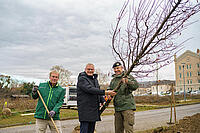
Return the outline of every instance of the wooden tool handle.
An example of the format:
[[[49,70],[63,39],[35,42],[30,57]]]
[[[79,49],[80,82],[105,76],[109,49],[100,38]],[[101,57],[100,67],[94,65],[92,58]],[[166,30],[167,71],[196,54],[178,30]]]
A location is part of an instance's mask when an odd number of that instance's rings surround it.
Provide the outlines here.
[[[38,89],[37,92],[46,110],[49,115],[49,111],[40,93]],[[59,133],[59,131],[52,117],[50,117],[51,120],[53,124],[56,129],[57,133]]]

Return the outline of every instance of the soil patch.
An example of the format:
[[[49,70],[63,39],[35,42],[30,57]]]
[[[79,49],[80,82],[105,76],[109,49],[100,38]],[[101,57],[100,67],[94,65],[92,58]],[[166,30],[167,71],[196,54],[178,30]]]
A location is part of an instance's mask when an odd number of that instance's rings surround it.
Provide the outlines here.
[[[154,133],[200,133],[200,113],[198,113],[192,116],[187,116],[180,120],[179,121],[178,123],[172,126],[170,126],[164,129],[160,129],[162,128],[160,127],[154,130]]]

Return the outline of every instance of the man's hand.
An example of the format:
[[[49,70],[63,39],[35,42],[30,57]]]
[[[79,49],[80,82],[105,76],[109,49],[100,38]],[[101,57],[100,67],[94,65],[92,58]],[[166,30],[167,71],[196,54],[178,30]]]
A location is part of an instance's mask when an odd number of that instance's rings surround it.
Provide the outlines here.
[[[109,91],[111,90],[107,91],[104,93],[107,95],[115,96],[117,93],[113,91]]]
[[[128,78],[122,78],[122,82],[126,84],[128,83]]]
[[[36,93],[38,89],[38,86],[36,85],[35,84],[32,90],[33,93]]]
[[[108,100],[111,100],[113,98],[109,95],[107,96]]]
[[[55,116],[55,110],[54,112],[53,110],[49,112],[49,116],[53,118],[54,114]]]

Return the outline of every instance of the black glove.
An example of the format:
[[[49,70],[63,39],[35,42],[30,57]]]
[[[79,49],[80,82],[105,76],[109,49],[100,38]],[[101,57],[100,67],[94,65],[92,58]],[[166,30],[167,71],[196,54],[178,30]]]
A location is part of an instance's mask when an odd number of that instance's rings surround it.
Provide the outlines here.
[[[49,112],[49,116],[52,117],[55,115],[55,110],[54,112],[53,110]]]
[[[39,86],[35,85],[32,90],[33,93],[36,93],[38,89],[38,87]]]

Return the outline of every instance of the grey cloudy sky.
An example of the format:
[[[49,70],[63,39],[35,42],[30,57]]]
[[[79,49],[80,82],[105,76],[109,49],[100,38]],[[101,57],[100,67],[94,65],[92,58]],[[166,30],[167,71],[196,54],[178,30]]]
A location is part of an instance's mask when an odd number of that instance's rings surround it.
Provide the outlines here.
[[[111,70],[111,66],[114,61],[110,47],[111,41],[109,31],[111,28],[111,24],[115,24],[116,17],[123,3],[123,0],[101,0],[97,1],[91,0],[41,0],[1,0],[0,5],[0,73],[11,75],[23,76],[25,78],[45,79],[48,78],[48,73],[50,68],[55,65],[61,65],[72,72],[74,76],[84,69],[85,64],[89,62],[94,63],[96,67],[101,69],[106,73]],[[200,36],[200,21],[192,25],[186,30],[184,31],[182,39],[177,40],[180,42],[185,38],[193,37],[194,38],[184,44],[184,47],[180,54],[189,49],[194,52],[199,48]],[[162,79],[174,79],[174,73],[171,72],[173,64],[159,71],[170,72],[158,76]],[[200,15],[198,14],[191,19],[192,21],[200,19]]]

